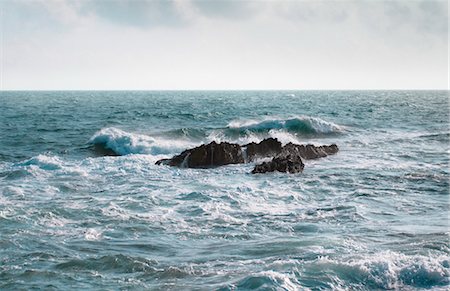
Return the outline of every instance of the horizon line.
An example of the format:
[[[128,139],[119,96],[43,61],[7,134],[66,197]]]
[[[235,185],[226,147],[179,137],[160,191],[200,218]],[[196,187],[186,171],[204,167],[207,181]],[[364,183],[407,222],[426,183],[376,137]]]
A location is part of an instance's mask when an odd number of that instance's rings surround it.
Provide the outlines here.
[[[385,89],[281,89],[278,88],[274,89],[0,89],[0,92],[25,91],[49,92],[66,91],[101,91],[105,92],[134,91],[146,91],[150,92],[163,91],[186,91],[184,92],[193,91],[450,91],[450,88],[407,88]]]

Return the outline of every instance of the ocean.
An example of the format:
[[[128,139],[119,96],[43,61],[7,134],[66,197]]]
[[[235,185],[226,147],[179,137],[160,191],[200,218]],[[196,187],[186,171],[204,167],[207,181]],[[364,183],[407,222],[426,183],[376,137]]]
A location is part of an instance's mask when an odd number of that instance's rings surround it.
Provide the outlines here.
[[[2,91],[0,95],[0,290],[7,290],[143,290],[383,290],[447,290],[450,282],[449,209],[449,153],[450,149],[449,102],[448,91],[34,91]],[[283,143],[337,144],[340,150],[336,155],[306,161],[303,174],[274,173],[250,174],[255,163],[224,166],[207,169],[190,169],[155,165],[156,161],[210,141],[225,141],[243,144],[273,136]]]

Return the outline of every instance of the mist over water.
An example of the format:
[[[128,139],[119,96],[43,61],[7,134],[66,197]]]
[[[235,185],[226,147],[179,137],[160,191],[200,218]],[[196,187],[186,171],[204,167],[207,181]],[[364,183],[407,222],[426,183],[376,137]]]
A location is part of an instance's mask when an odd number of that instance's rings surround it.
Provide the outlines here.
[[[195,289],[242,290],[263,288],[287,290],[362,289],[422,289],[445,290],[450,282],[449,231],[448,219],[450,130],[448,92],[440,91],[165,91],[158,92],[115,91],[0,92],[0,290],[33,289]],[[338,144],[340,151],[336,155],[306,162],[303,174],[249,174],[254,164],[231,165],[210,169],[184,169],[154,165],[158,159],[169,157],[191,147],[215,140],[240,143],[257,142],[272,136],[284,143]]]

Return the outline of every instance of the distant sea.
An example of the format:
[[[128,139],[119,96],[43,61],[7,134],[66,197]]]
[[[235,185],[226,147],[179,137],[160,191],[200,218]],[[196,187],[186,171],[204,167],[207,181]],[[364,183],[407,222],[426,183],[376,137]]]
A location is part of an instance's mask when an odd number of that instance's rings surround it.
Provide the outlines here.
[[[387,289],[410,290],[447,290],[450,282],[449,209],[449,154],[450,150],[449,101],[447,91],[51,91],[2,91],[0,95],[0,290],[54,289],[117,290],[329,290],[372,290]],[[304,172],[300,174],[271,173],[251,175],[254,163],[206,169],[186,169],[154,165],[156,160],[175,155],[188,148],[212,141],[227,141],[243,144],[268,137],[278,138],[282,143],[338,144],[340,151],[335,155],[305,162]],[[108,152],[118,156],[104,156]]]

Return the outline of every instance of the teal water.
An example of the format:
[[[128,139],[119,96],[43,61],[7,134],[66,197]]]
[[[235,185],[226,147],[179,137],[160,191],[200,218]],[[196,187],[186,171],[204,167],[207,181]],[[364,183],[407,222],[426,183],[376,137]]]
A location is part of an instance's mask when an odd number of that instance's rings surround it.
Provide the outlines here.
[[[446,290],[450,281],[449,212],[449,99],[446,91],[278,91],[118,92],[0,92],[0,290],[36,289],[65,289],[114,290],[118,289],[207,290],[302,290],[353,289]],[[225,166],[213,169],[183,169],[154,165],[155,161],[211,140],[244,143],[260,140],[273,136],[284,142],[327,144],[336,143],[341,150],[337,155],[306,162],[304,173],[291,175],[279,173],[250,175],[253,164]],[[119,156],[102,156],[106,150],[112,151]]]

